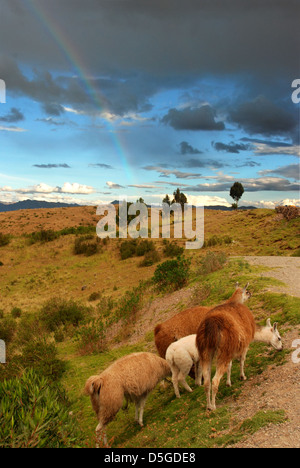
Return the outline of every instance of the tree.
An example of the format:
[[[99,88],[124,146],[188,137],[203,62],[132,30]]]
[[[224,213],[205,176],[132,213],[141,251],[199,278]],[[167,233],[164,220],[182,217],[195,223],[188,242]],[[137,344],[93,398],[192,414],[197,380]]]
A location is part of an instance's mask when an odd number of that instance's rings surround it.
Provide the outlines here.
[[[165,203],[169,205],[170,206],[171,205],[171,201],[169,195],[166,195],[164,199],[163,198],[163,203]]]
[[[184,208],[184,206],[187,202],[188,201],[186,196],[185,194],[181,192],[179,188],[177,188],[177,190],[173,193],[174,197],[172,204],[174,203],[178,203],[181,204],[182,208]]]
[[[231,188],[230,191],[230,195],[232,199],[236,202],[232,205],[233,208],[238,209],[238,203],[244,192],[244,188],[242,184],[239,182],[235,182]]]

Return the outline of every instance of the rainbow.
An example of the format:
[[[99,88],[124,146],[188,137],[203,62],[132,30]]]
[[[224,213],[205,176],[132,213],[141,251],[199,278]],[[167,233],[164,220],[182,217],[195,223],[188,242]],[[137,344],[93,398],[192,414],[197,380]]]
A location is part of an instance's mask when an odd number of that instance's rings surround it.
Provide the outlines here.
[[[75,46],[69,39],[62,29],[42,6],[37,4],[36,0],[25,0],[25,2],[28,6],[28,8],[35,18],[42,24],[44,29],[50,34],[57,44],[65,57],[70,64],[75,74],[79,79],[85,90],[99,112],[103,112],[107,107],[107,99],[94,84],[85,65],[83,60]],[[102,117],[106,123],[107,130],[110,135],[124,172],[127,177],[129,183],[134,183],[134,179],[131,168],[126,154],[125,145],[122,141],[121,132],[118,132],[109,119],[102,115]]]

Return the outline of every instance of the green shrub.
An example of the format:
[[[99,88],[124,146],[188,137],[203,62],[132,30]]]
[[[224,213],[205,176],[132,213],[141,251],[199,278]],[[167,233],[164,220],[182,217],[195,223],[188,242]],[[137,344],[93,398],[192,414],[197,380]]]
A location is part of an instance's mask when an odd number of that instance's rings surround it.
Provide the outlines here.
[[[30,342],[35,340],[37,337],[41,338],[45,334],[45,330],[39,318],[36,314],[32,313],[32,314],[27,313],[22,316],[18,324],[18,331],[16,341],[19,346],[23,346]]]
[[[292,255],[292,257],[300,257],[300,248],[296,250]]]
[[[116,316],[117,319],[121,319],[128,323],[131,320],[135,320],[136,314],[141,307],[143,298],[144,290],[145,292],[146,283],[140,282],[139,286],[125,292],[124,296],[120,300],[117,305]]]
[[[81,354],[89,354],[103,352],[105,349],[105,345],[104,343],[106,327],[104,321],[100,318],[93,320],[86,324],[81,326],[76,332],[74,336],[74,341],[78,343],[78,348]]]
[[[41,320],[49,331],[55,331],[59,326],[64,325],[70,325],[77,326],[84,319],[88,310],[89,309],[71,300],[67,300],[60,298],[53,298],[48,301],[43,307],[40,313],[40,318]]]
[[[142,256],[146,254],[147,253],[155,251],[155,246],[153,241],[145,240],[141,240],[143,241],[139,242],[136,248],[136,256]]]
[[[47,343],[45,339],[40,339],[26,344],[22,351],[22,355],[17,357],[17,363],[26,369],[30,368],[35,370],[36,374],[45,377],[52,382],[58,382],[66,370],[66,362],[57,358],[58,352],[54,343]]]
[[[15,335],[17,327],[16,321],[12,318],[6,317],[0,320],[0,339],[4,341],[8,345],[13,339]]]
[[[136,239],[132,239],[134,240],[127,240],[121,243],[120,247],[120,251],[121,259],[124,260],[135,256],[136,254],[136,250],[138,243]]]
[[[74,420],[69,415],[68,401],[65,392],[61,387],[49,385],[49,381],[45,378],[38,375],[32,370],[28,370],[20,380],[16,378],[0,383],[0,446],[3,448],[68,448],[77,446],[80,442],[80,435]]]
[[[97,254],[99,251],[99,240],[93,236],[84,236],[77,238],[75,241],[74,250],[74,254],[77,255],[84,255],[88,257]]]
[[[153,282],[158,288],[165,289],[171,288],[176,290],[180,289],[186,285],[188,281],[189,277],[190,264],[191,264],[190,260],[183,258],[178,257],[176,260],[169,260],[165,262],[158,266],[154,274],[153,278]]]
[[[16,307],[14,307],[11,312],[11,316],[16,319],[16,318],[20,318],[22,314],[22,310],[20,308]]]
[[[6,235],[0,232],[0,247],[8,245],[10,243],[10,239],[11,239],[10,235]]]
[[[30,244],[34,244],[39,242],[42,243],[46,243],[51,242],[55,240],[59,237],[59,234],[53,230],[43,230],[35,232],[32,233],[28,236]]]
[[[100,299],[101,298],[101,294],[98,292],[93,292],[89,297],[89,302],[93,302]]]
[[[205,256],[200,259],[199,274],[201,274],[205,275],[211,273],[220,269],[224,266],[227,260],[226,254],[222,252],[221,253],[209,252],[205,255]]]
[[[139,266],[144,267],[148,267],[153,265],[159,262],[160,261],[160,257],[159,253],[155,250],[146,253],[143,260],[140,262]]]
[[[166,240],[164,242],[164,255],[167,257],[171,257],[171,258],[180,256],[183,254],[184,250],[184,248],[179,246],[174,242],[170,242]]]

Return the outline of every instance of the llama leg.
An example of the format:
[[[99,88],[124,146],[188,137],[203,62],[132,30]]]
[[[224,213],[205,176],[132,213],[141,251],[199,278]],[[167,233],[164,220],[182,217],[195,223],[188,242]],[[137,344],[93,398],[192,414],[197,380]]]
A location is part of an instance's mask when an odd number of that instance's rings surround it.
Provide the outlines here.
[[[207,404],[207,409],[210,410],[212,409],[211,402],[211,361],[207,361],[202,364],[202,369],[204,380],[204,389],[206,394]]]
[[[240,379],[244,381],[248,379],[247,378],[245,375],[244,370],[244,366],[246,358],[247,353],[248,351],[248,347],[243,353],[241,356],[240,361]]]
[[[227,380],[226,385],[229,387],[231,387],[232,383],[231,385],[231,375],[232,365],[232,361],[231,361],[228,367],[227,372]]]
[[[188,392],[192,392],[192,390],[186,381],[186,377],[188,376],[191,369],[193,365],[193,361],[189,353],[186,352],[181,354],[181,358],[179,361],[179,358],[177,364],[180,370],[179,376],[178,379],[179,381],[182,385]]]
[[[220,381],[228,368],[229,363],[225,363],[223,364],[217,364],[217,368],[216,373],[212,381],[212,400],[211,409],[214,410],[216,409],[216,397],[218,390],[220,382]]]
[[[188,384],[185,379],[185,376],[181,374],[180,373],[179,380],[179,381],[182,385],[188,392],[192,392],[193,391]]]
[[[202,369],[200,363],[200,361],[199,361],[195,363],[195,381],[196,385],[201,386],[202,384]]]
[[[180,398],[180,395],[178,383],[179,370],[177,367],[173,366],[171,366],[172,376],[172,381],[174,389],[175,394],[177,398]]]
[[[144,409],[147,397],[148,396],[145,396],[141,398],[137,404],[138,409],[138,413],[139,413],[137,421],[142,428],[143,426],[143,419]]]
[[[96,428],[96,438],[97,440],[96,447],[99,448],[99,444],[101,440],[106,447],[108,443],[107,441],[107,437],[105,429],[105,425],[104,425],[101,423],[100,422]]]

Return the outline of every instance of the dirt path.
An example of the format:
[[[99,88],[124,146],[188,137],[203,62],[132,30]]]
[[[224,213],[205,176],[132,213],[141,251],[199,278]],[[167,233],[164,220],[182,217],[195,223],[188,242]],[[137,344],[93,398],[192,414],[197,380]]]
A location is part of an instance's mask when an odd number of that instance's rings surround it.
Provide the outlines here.
[[[285,283],[286,287],[270,287],[270,291],[281,293],[285,293],[289,295],[294,296],[300,297],[300,257],[286,257],[246,256],[245,259],[251,265],[259,265],[264,266],[273,269],[262,273],[262,275],[268,277],[272,277],[281,281]]]
[[[234,405],[237,411],[237,416],[241,421],[252,416],[262,410],[284,410],[287,418],[285,424],[271,425],[260,430],[240,443],[232,447],[237,448],[300,448],[300,363],[293,362],[291,355],[283,366],[273,366],[266,370],[263,374],[253,378],[245,383],[242,394]],[[273,277],[285,283],[286,287],[273,287],[269,290],[280,293],[286,293],[290,295],[300,297],[300,258],[294,257],[243,257],[252,265],[262,265],[273,269],[262,273],[265,276]],[[291,348],[295,340],[299,340],[300,330],[300,325],[287,332],[284,338],[284,348]]]

